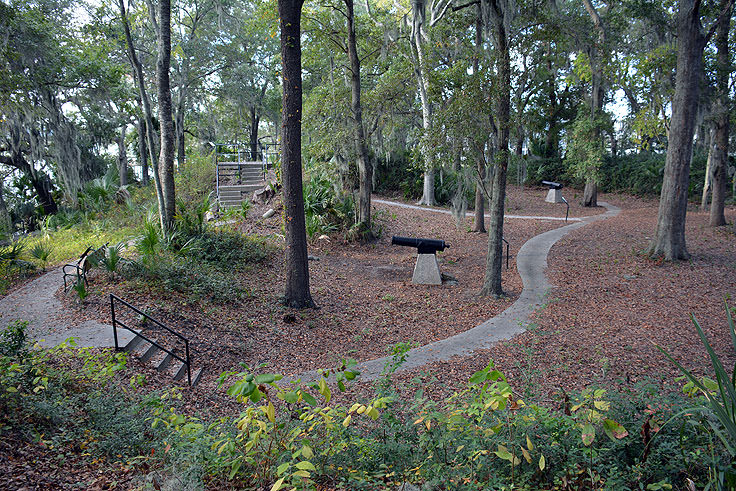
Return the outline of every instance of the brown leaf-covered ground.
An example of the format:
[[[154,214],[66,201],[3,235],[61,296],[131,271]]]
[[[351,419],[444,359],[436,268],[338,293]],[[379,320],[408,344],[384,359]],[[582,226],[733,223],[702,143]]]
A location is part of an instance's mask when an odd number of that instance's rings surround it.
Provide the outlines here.
[[[277,252],[264,262],[249,266],[239,279],[241,287],[250,294],[241,302],[220,304],[189,301],[185,295],[158,289],[151,291],[134,282],[108,281],[102,271],[94,274],[90,296],[81,310],[72,293],[64,297],[72,315],[80,317],[94,317],[109,323],[108,293],[114,293],[136,305],[193,340],[194,364],[206,368],[203,386],[210,388],[221,371],[237,369],[241,361],[252,367],[267,363],[268,370],[288,374],[296,374],[310,369],[333,366],[342,358],[350,357],[361,361],[385,355],[398,342],[409,342],[423,345],[469,329],[500,312],[512,303],[521,291],[521,281],[515,269],[514,256],[523,243],[534,235],[564,225],[563,221],[507,219],[504,234],[511,246],[510,268],[504,271],[504,284],[509,297],[502,299],[478,296],[483,281],[487,235],[470,232],[473,219],[469,218],[458,228],[450,214],[375,204],[374,218],[382,232],[379,240],[365,244],[347,242],[338,235],[312,241],[308,252],[317,259],[310,262],[311,293],[319,308],[299,311],[284,308],[280,303],[284,283],[283,242],[277,240]],[[457,285],[420,286],[410,283],[417,249],[390,245],[392,235],[441,238],[451,246],[438,256],[442,272],[458,279]],[[526,215],[564,216],[565,206],[544,203],[544,189],[514,189],[509,194],[509,214]],[[279,215],[269,220],[260,219],[263,209],[253,209],[242,228],[249,232],[279,234]],[[601,212],[576,206],[571,216]]]
[[[113,292],[148,311],[193,340],[194,366],[205,366],[205,376],[195,398],[200,408],[216,385],[216,377],[224,370],[237,370],[241,361],[252,368],[266,362],[265,370],[289,375],[320,367],[332,367],[342,358],[369,359],[385,355],[399,341],[423,345],[468,329],[508,307],[518,296],[522,286],[513,260],[519,247],[530,237],[565,224],[559,221],[506,219],[505,235],[511,244],[511,268],[503,273],[507,299],[478,297],[483,278],[488,236],[469,232],[473,221],[469,217],[458,230],[451,215],[375,204],[375,219],[384,230],[380,240],[369,244],[347,243],[338,236],[311,242],[309,252],[319,260],[310,261],[311,292],[319,308],[297,311],[280,306],[284,277],[281,252],[249,268],[240,278],[249,295],[241,304],[192,303],[183,295],[159,290],[148,291],[133,283],[109,282],[99,273],[93,282],[93,294],[82,311],[72,309],[75,315],[90,316],[109,322],[108,292]],[[591,384],[632,383],[649,376],[671,380],[677,372],[652,343],[659,343],[686,364],[705,371],[708,363],[688,316],[694,313],[724,355],[729,348],[723,304],[724,296],[736,297],[736,242],[730,228],[709,229],[706,213],[688,212],[687,241],[692,260],[673,264],[653,262],[643,254],[656,223],[657,202],[618,195],[600,197],[623,208],[620,216],[584,226],[562,239],[550,252],[547,276],[555,287],[545,308],[536,314],[534,328],[510,341],[475,356],[427,367],[424,371],[439,379],[439,395],[460,387],[471,373],[493,360],[517,385],[531,387],[548,401],[559,390],[577,389]],[[411,285],[415,249],[389,245],[392,235],[423,236],[444,239],[452,246],[439,256],[441,270],[457,278],[459,284],[436,287]],[[509,187],[506,214],[564,217],[566,206],[544,203],[545,189]],[[259,219],[266,207],[253,209],[242,228],[249,232],[280,234],[279,219]],[[604,209],[583,209],[572,195],[571,218],[600,212]],[[727,219],[734,220],[734,207],[727,209]],[[417,374],[397,375],[405,380]]]
[[[109,323],[108,293],[113,292],[144,308],[194,340],[194,364],[207,370],[200,386],[183,392],[185,410],[213,415],[233,413],[236,405],[216,385],[216,375],[243,362],[253,366],[266,361],[266,371],[290,374],[321,366],[331,366],[343,355],[361,360],[384,355],[396,342],[428,343],[474,326],[508,306],[518,295],[522,286],[512,258],[526,239],[565,222],[507,219],[504,227],[511,246],[511,269],[503,273],[508,299],[478,298],[488,237],[469,232],[470,218],[458,230],[451,215],[376,205],[376,220],[383,226],[383,237],[371,244],[346,243],[337,236],[311,243],[309,252],[320,260],[310,262],[311,291],[320,309],[300,311],[282,308],[279,301],[283,284],[283,261],[280,253],[247,269],[241,276],[242,286],[252,293],[239,305],[190,302],[185,295],[142,288],[140,284],[106,280],[101,272],[92,278],[92,296],[81,310],[72,295],[64,296],[71,318],[95,317]],[[723,299],[736,297],[736,241],[731,228],[707,228],[707,215],[691,209],[687,218],[687,244],[693,259],[676,263],[655,263],[642,254],[655,228],[658,202],[610,194],[600,198],[623,208],[620,215],[576,229],[551,248],[547,275],[554,286],[546,306],[535,314],[535,323],[527,332],[488,350],[393,376],[400,387],[416,379],[436,399],[464,387],[469,375],[494,360],[519,393],[527,394],[541,404],[556,405],[561,389],[567,392],[591,385],[608,388],[652,378],[665,386],[678,386],[676,370],[653,344],[660,344],[686,365],[707,373],[709,362],[689,319],[690,312],[698,318],[723,359],[732,364],[735,358],[726,327]],[[391,235],[429,236],[446,240],[452,247],[440,255],[441,270],[458,278],[458,285],[435,287],[411,285],[414,250],[390,245]],[[510,187],[507,214],[564,216],[565,206],[543,203],[546,190]],[[39,474],[50,454],[33,444],[10,448],[4,440],[0,455],[16,480],[23,472]],[[259,218],[267,207],[256,207],[242,228],[251,233],[280,234],[278,217],[268,222]],[[128,481],[128,471],[123,468],[96,482],[100,469],[93,462],[79,479],[105,490],[112,480]],[[132,370],[145,374],[149,384],[143,390],[170,387],[171,379],[134,360]],[[370,394],[370,384],[354,383],[343,400],[359,398]],[[572,217],[604,211],[582,209],[568,190]],[[49,486],[68,486],[64,468],[48,477]],[[0,486],[22,487],[24,483],[5,480]],[[736,207],[727,209],[727,220],[736,220]]]

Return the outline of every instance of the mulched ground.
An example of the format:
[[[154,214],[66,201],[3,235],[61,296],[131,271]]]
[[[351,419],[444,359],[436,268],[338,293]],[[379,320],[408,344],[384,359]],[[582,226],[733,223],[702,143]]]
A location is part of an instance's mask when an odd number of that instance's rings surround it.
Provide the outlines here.
[[[471,233],[472,218],[466,219],[459,229],[450,215],[375,204],[374,219],[382,229],[382,238],[369,244],[348,243],[338,236],[313,240],[308,252],[318,260],[310,261],[310,279],[312,296],[319,308],[297,311],[281,307],[279,299],[283,293],[284,275],[282,254],[278,253],[264,263],[253,265],[241,277],[242,285],[251,295],[241,303],[220,305],[189,302],[183,295],[160,291],[152,292],[128,282],[108,282],[104,274],[98,272],[91,281],[91,295],[81,310],[72,294],[60,295],[77,318],[95,317],[104,322],[110,322],[107,293],[115,293],[193,340],[194,365],[207,367],[202,384],[204,390],[214,389],[215,378],[224,370],[237,370],[241,361],[251,367],[267,364],[266,370],[292,375],[314,368],[334,366],[342,358],[354,358],[360,361],[383,356],[398,342],[408,342],[423,345],[469,329],[502,311],[518,297],[522,287],[513,258],[523,242],[540,233],[564,225],[564,221],[509,219],[505,225],[505,235],[511,246],[510,268],[504,271],[504,285],[508,296],[502,300],[478,296],[483,280],[488,236]],[[442,272],[458,279],[457,285],[421,286],[410,283],[417,250],[389,244],[393,235],[441,238],[450,244],[450,248],[438,255]],[[565,206],[544,203],[545,190],[512,188],[508,200],[509,214],[564,216]],[[279,215],[269,220],[260,219],[265,207],[252,209],[242,228],[250,233],[277,234],[281,231]],[[571,216],[602,212],[573,205]]]
[[[196,339],[195,364],[202,363],[207,371],[200,387],[185,392],[184,408],[211,416],[234,413],[236,405],[214,386],[217,375],[242,361],[252,366],[266,361],[265,371],[291,373],[333,364],[341,355],[364,359],[381,356],[398,341],[413,341],[422,344],[466,330],[501,311],[517,297],[522,286],[512,258],[525,240],[564,222],[507,220],[505,230],[512,247],[511,269],[503,275],[509,299],[478,298],[488,237],[469,233],[470,219],[458,231],[451,216],[376,205],[376,218],[383,227],[383,237],[372,245],[349,244],[336,237],[311,243],[309,253],[320,258],[310,263],[311,289],[319,310],[295,311],[281,307],[278,301],[283,285],[283,263],[280,253],[243,273],[242,282],[253,294],[240,305],[205,305],[187,302],[186,297],[145,290],[97,275],[92,282],[93,295],[82,311],[71,295],[64,297],[75,318],[92,316],[110,322],[106,294],[113,291],[141,306]],[[411,396],[410,380],[423,386],[427,395],[437,399],[464,387],[470,374],[494,360],[518,393],[534,397],[534,402],[554,406],[560,402],[561,394],[592,385],[607,388],[630,385],[650,378],[675,388],[677,371],[652,343],[663,345],[681,362],[701,373],[708,373],[709,362],[688,317],[692,312],[700,321],[718,352],[731,365],[736,358],[726,327],[723,297],[736,298],[736,242],[731,228],[709,229],[706,214],[691,210],[687,218],[687,244],[693,259],[676,263],[656,263],[642,256],[656,225],[657,201],[610,195],[599,198],[622,207],[621,216],[590,224],[569,234],[551,249],[547,274],[554,286],[547,305],[536,314],[536,324],[525,333],[486,351],[394,375],[405,396]],[[437,237],[447,240],[452,247],[440,255],[441,270],[459,279],[457,286],[428,287],[411,285],[414,251],[389,245],[393,234]],[[564,216],[565,206],[542,203],[546,190],[510,187],[507,214]],[[26,468],[31,480],[46,464],[44,451],[30,444],[26,447],[0,448],[1,465],[12,469],[11,475],[21,479]],[[268,221],[258,219],[267,207],[255,207],[244,225],[245,231],[280,234],[278,218]],[[145,374],[149,382],[145,390],[170,387],[171,381],[138,362],[130,363],[134,371]],[[357,382],[338,402],[369,395],[371,385]],[[104,489],[112,480],[127,481],[128,471],[122,468],[95,484]],[[569,195],[572,217],[604,211],[582,209]],[[63,482],[64,466],[47,480],[50,486]],[[2,485],[34,489],[30,482],[7,482]],[[91,464],[84,472],[90,483],[98,469]],[[736,220],[736,207],[727,209],[727,220]]]
[[[226,370],[238,370],[240,361],[252,367],[267,363],[263,370],[293,375],[313,368],[334,366],[343,356],[363,360],[383,356],[398,342],[428,343],[466,330],[502,311],[517,298],[522,286],[513,259],[517,250],[529,237],[565,224],[553,221],[506,219],[505,232],[511,243],[511,268],[503,274],[508,298],[497,300],[478,296],[482,282],[488,235],[471,234],[472,218],[458,229],[452,216],[377,204],[375,216],[383,228],[383,237],[372,244],[345,243],[339,236],[311,242],[309,252],[320,259],[310,262],[311,291],[319,309],[300,311],[283,308],[279,302],[283,286],[283,262],[279,253],[264,263],[253,266],[241,280],[252,295],[239,305],[206,305],[189,303],[184,296],[143,291],[129,284],[109,283],[100,275],[93,281],[95,294],[77,315],[110,322],[106,294],[112,290],[194,339],[195,364],[207,367],[203,381],[190,403],[204,409],[212,396],[222,403],[221,395],[214,396],[217,375]],[[688,317],[693,311],[724,354],[729,346],[722,303],[725,295],[736,297],[736,243],[729,228],[709,229],[706,213],[688,213],[687,238],[692,261],[659,265],[639,253],[645,249],[656,224],[657,201],[610,194],[599,198],[623,208],[619,217],[591,224],[571,233],[551,249],[547,275],[556,287],[549,295],[549,303],[536,317],[536,325],[526,333],[472,357],[457,359],[396,376],[403,382],[422,374],[421,381],[438,380],[429,387],[429,393],[439,398],[463,386],[469,375],[493,359],[520,391],[532,389],[542,401],[555,401],[560,390],[571,391],[591,384],[634,383],[649,376],[672,382],[677,372],[652,343],[656,341],[694,369],[707,370],[707,360]],[[445,239],[452,246],[439,256],[441,270],[459,279],[459,285],[435,287],[411,285],[415,250],[390,245],[391,235],[426,236]],[[509,187],[507,214],[565,217],[565,206],[544,203],[545,189]],[[278,217],[266,222],[259,218],[267,206],[254,208],[243,228],[248,232],[280,234]],[[571,218],[600,212],[604,209],[584,209],[571,198]],[[167,385],[152,371],[149,378],[154,385]],[[734,207],[727,211],[728,220],[734,220]],[[355,390],[363,393],[368,387],[358,383]]]
[[[690,319],[691,313],[697,318],[727,368],[736,358],[727,327],[724,299],[728,298],[730,307],[736,307],[736,246],[731,226],[709,229],[707,213],[688,211],[685,237],[692,259],[675,263],[653,262],[643,254],[655,229],[658,202],[650,200],[604,196],[609,201],[623,208],[620,216],[591,224],[569,234],[554,246],[549,254],[547,275],[555,287],[549,295],[549,304],[535,314],[536,324],[524,334],[470,357],[432,365],[420,371],[400,374],[397,378],[405,383],[416,377],[423,384],[433,381],[428,390],[438,398],[464,386],[470,374],[485,367],[491,359],[504,372],[518,393],[531,395],[538,404],[559,405],[563,394],[589,386],[608,388],[631,386],[639,382],[653,381],[669,390],[679,390],[682,384],[674,379],[682,374],[655,346],[662,346],[684,365],[699,374],[711,373],[709,360]],[[730,206],[726,215],[731,224],[736,217],[736,208]]]

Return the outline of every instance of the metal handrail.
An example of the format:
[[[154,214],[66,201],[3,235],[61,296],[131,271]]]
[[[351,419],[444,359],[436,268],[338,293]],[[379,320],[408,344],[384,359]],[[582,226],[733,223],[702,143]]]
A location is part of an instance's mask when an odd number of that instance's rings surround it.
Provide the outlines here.
[[[116,351],[120,350],[117,333],[117,326],[119,325],[152,344],[183,363],[187,368],[187,373],[188,383],[191,387],[191,365],[189,343],[189,339],[169,328],[154,318],[113,294],[110,294],[110,302],[114,341]],[[130,309],[176,336],[185,343],[186,359],[181,358],[171,350],[166,348],[149,338],[125,325],[124,323],[116,319],[115,310],[115,300],[116,300]]]

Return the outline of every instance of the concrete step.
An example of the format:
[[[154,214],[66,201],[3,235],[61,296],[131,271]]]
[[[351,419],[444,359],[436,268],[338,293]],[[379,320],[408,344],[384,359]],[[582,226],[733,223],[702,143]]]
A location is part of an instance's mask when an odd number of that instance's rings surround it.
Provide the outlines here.
[[[153,344],[149,344],[148,348],[145,351],[141,356],[140,358],[141,362],[145,363],[149,360],[157,353],[161,351],[157,346]]]
[[[244,184],[232,185],[220,185],[219,189],[220,195],[224,192],[237,192],[235,191],[246,192],[253,191],[261,188],[265,186],[265,181],[258,181],[256,182],[248,183]]]
[[[231,169],[233,168],[238,169],[238,168],[247,169],[245,168],[251,169],[255,168],[259,169],[263,169],[263,163],[259,161],[252,161],[246,162],[244,161],[240,163],[236,162],[221,162],[217,164],[218,169]]]
[[[179,366],[174,376],[174,380],[179,381],[187,381],[187,369],[186,364],[179,362]],[[203,370],[201,367],[199,370],[192,372],[191,381],[192,387],[196,386],[201,376]]]
[[[123,347],[123,350],[127,352],[132,352],[136,347],[140,345],[140,344],[143,340],[140,336],[136,335]]]

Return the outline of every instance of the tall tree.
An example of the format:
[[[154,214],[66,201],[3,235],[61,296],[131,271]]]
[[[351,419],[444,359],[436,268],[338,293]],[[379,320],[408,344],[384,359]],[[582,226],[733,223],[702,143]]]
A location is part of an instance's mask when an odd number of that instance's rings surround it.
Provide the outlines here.
[[[143,71],[143,66],[137,55],[132,36],[125,6],[125,0],[118,0],[118,6],[120,13],[123,26],[129,60],[133,69],[136,83],[139,92],[143,115],[145,124],[138,125],[140,129],[145,129],[145,135],[149,159],[153,168],[153,174],[157,197],[160,223],[164,227],[165,206],[159,170],[158,156],[156,154],[155,149],[157,148],[150,99],[146,87]],[[139,133],[139,138],[143,137]]]
[[[648,251],[651,256],[663,257],[669,261],[689,258],[685,237],[685,228],[690,167],[693,145],[693,138],[703,64],[703,52],[708,40],[713,34],[717,25],[713,25],[707,34],[703,31],[700,15],[701,0],[680,0],[678,10],[677,35],[677,57],[675,91],[672,103],[672,112],[663,182],[658,213],[658,219],[654,237]],[[728,8],[734,3],[730,0],[726,3]]]
[[[282,75],[283,96],[282,103],[282,174],[285,215],[286,245],[285,261],[286,265],[286,279],[284,303],[292,308],[306,308],[315,306],[310,292],[304,206],[302,182],[301,147],[302,90],[301,57],[301,15],[303,0],[278,0],[281,37]]]
[[[496,91],[495,112],[498,130],[498,146],[494,166],[492,194],[490,205],[490,225],[484,282],[481,291],[481,295],[503,296],[502,281],[502,247],[506,180],[509,157],[511,79],[511,68],[509,39],[510,35],[508,31],[515,12],[515,3],[511,0],[483,0],[482,4],[485,24],[490,31],[496,51],[498,87]]]
[[[590,115],[591,121],[595,122],[599,117],[603,109],[604,100],[603,71],[605,54],[602,52],[605,46],[607,33],[603,22],[598,12],[590,0],[583,0],[584,6],[591,18],[597,33],[597,42],[592,43],[588,50],[591,72],[591,94]],[[584,191],[583,204],[587,207],[592,207],[597,206],[597,202],[598,186],[596,172],[592,172],[587,177]],[[599,127],[594,123],[594,132],[593,137],[597,140],[601,140],[602,136]]]
[[[721,0],[720,5],[724,13],[720,19],[715,37],[715,43],[717,51],[716,82],[716,89],[717,95],[715,105],[714,130],[711,145],[713,152],[711,160],[712,170],[712,196],[709,220],[709,225],[713,227],[725,225],[724,207],[728,184],[728,156],[730,127],[729,100],[729,78],[731,71],[731,64],[728,41],[732,11],[732,6],[730,0]]]
[[[355,18],[353,0],[344,0],[348,32],[348,38],[347,49],[350,66],[351,88],[351,107],[354,123],[354,138],[358,163],[359,177],[359,195],[358,220],[362,233],[367,237],[371,237],[371,200],[373,169],[368,153],[362,115],[361,94],[360,59],[358,55],[355,28]]]
[[[164,212],[161,218],[163,233],[168,235],[174,224],[174,219],[176,202],[175,197],[174,168],[175,146],[175,135],[172,114],[172,103],[170,83],[171,33],[171,5],[170,0],[159,0],[158,11],[158,56],[156,72],[160,127],[160,139],[159,172],[163,196]]]

